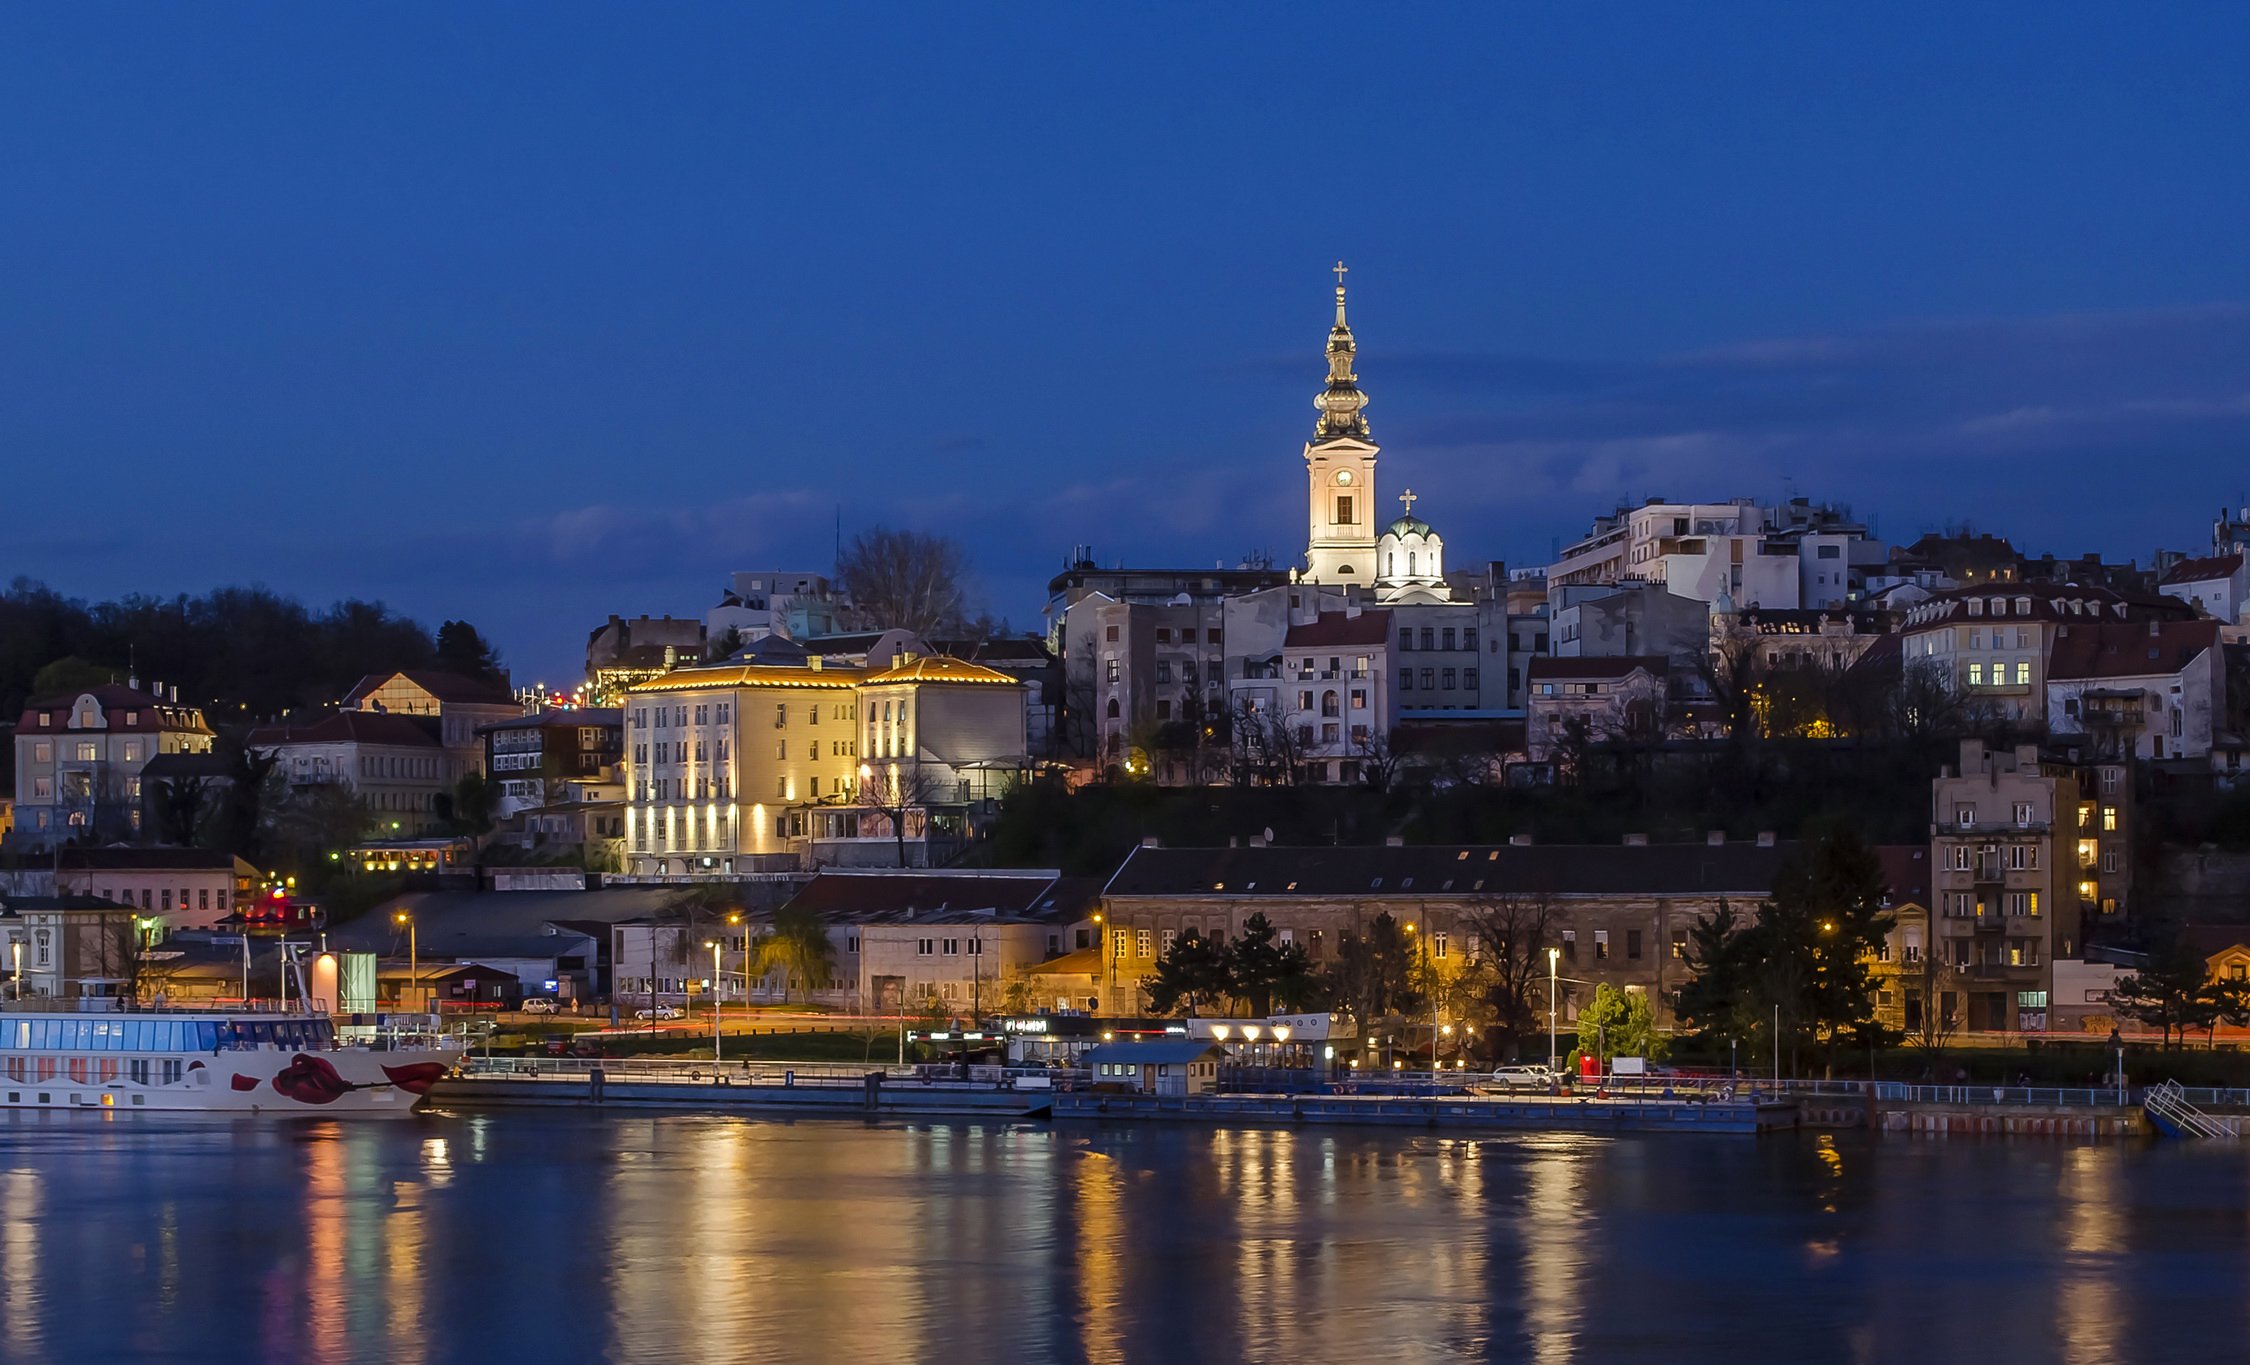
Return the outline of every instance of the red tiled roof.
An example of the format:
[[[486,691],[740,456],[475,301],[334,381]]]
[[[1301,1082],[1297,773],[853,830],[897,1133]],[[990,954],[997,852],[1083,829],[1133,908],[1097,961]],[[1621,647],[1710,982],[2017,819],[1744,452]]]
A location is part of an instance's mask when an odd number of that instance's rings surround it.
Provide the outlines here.
[[[440,747],[432,726],[409,716],[387,713],[350,710],[334,714],[308,725],[280,725],[259,727],[251,732],[246,742],[253,748],[269,748],[287,744],[344,742],[412,747]]]
[[[2173,585],[2211,581],[2230,577],[2242,568],[2244,555],[2239,551],[2226,555],[2185,560],[2165,574],[2161,580],[2164,585]]]
[[[396,678],[403,678],[427,691],[439,702],[475,703],[479,702],[506,703],[515,700],[508,688],[499,682],[476,679],[441,670],[396,670],[363,677],[345,697],[344,706],[355,707],[366,697]]]
[[[2057,632],[2047,677],[2056,682],[2167,675],[2179,672],[2219,642],[2219,622],[2207,620],[2157,623],[2153,632],[2148,624],[2066,625]]]
[[[164,701],[154,695],[120,684],[107,684],[30,700],[19,721],[19,733],[57,732],[66,729],[69,716],[79,697],[92,696],[104,712],[106,733],[149,733],[175,731],[206,734],[212,733],[198,708]],[[133,718],[129,724],[125,718],[129,713]]]
[[[1662,656],[1618,656],[1558,657],[1542,656],[1531,659],[1527,676],[1529,680],[1620,680],[1636,670],[1644,670],[1660,681],[1668,675],[1668,660]]]
[[[1315,622],[1291,626],[1285,635],[1284,648],[1305,648],[1385,645],[1388,641],[1391,618],[1389,610],[1368,610],[1354,616],[1344,612],[1322,612]]]

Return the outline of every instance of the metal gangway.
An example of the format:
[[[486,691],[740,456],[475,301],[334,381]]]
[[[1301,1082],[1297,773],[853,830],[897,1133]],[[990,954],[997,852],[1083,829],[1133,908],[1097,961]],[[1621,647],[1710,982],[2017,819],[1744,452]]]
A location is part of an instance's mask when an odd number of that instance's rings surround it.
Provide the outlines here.
[[[2147,1090],[2143,1107],[2151,1122],[2167,1134],[2183,1137],[2240,1139],[2241,1118],[2224,1118],[2206,1113],[2189,1102],[2181,1085],[2175,1080],[2167,1080]]]

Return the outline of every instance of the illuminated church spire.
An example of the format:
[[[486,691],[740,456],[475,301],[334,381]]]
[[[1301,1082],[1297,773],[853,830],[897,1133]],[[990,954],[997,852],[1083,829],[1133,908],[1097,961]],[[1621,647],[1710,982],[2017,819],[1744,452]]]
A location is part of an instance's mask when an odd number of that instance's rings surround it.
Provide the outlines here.
[[[1317,443],[1344,437],[1368,440],[1370,432],[1363,411],[1369,399],[1358,387],[1354,367],[1356,344],[1346,318],[1346,290],[1342,279],[1349,269],[1339,260],[1333,269],[1338,281],[1335,287],[1335,318],[1327,345],[1329,376],[1327,386],[1314,400],[1320,415],[1313,440]]]

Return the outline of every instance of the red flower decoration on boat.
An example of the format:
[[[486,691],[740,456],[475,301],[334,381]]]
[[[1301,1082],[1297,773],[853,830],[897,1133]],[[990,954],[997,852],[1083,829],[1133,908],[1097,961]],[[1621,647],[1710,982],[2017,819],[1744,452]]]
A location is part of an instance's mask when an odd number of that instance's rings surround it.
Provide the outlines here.
[[[233,1090],[240,1092],[245,1092],[256,1089],[261,1082],[258,1077],[236,1074],[229,1077]]]
[[[330,1104],[356,1087],[343,1079],[330,1062],[317,1056],[299,1054],[284,1068],[272,1078],[273,1088],[284,1097],[307,1104]]]
[[[382,1070],[390,1082],[400,1089],[412,1094],[419,1095],[426,1093],[434,1083],[446,1074],[447,1068],[443,1063],[421,1062],[397,1066],[383,1066]]]

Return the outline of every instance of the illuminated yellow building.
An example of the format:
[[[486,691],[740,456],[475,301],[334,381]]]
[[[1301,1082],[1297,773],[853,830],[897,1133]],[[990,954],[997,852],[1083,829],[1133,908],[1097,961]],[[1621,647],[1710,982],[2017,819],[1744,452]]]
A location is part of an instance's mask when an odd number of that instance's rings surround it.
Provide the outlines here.
[[[777,640],[746,659],[675,670],[630,688],[624,702],[628,789],[626,809],[626,872],[640,875],[709,876],[756,870],[760,858],[788,854],[809,832],[811,808],[853,803],[857,768],[857,686],[865,675],[856,668],[833,666]]]

